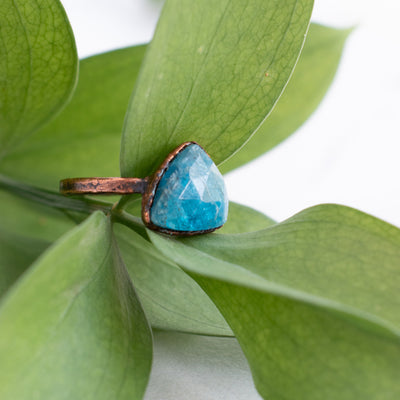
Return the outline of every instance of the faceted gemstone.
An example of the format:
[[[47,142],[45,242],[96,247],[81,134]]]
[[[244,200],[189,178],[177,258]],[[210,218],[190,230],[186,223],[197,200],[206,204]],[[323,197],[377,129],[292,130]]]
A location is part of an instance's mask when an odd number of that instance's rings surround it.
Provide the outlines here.
[[[179,152],[169,165],[158,185],[150,212],[150,219],[153,224],[166,229],[178,231],[196,231],[212,229],[222,226],[227,221],[228,209],[228,201],[225,184],[222,176],[214,163],[201,147],[192,143]]]

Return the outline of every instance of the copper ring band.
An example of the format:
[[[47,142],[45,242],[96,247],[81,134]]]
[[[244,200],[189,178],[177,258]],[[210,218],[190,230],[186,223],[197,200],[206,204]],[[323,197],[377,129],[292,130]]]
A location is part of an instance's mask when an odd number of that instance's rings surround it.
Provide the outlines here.
[[[65,179],[60,181],[60,192],[64,194],[128,194],[137,193],[144,194],[148,185],[148,178],[143,179],[137,178],[131,178],[109,177],[105,178],[95,177],[89,178],[73,178]]]

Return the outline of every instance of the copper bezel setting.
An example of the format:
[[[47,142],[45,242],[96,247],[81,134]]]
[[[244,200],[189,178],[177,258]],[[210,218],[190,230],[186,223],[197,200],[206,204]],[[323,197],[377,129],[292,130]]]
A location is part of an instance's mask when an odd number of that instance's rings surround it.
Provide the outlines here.
[[[178,231],[160,227],[152,223],[150,217],[150,212],[159,183],[164,174],[167,170],[170,164],[179,153],[187,147],[194,144],[200,147],[204,151],[205,151],[199,144],[193,141],[189,141],[180,145],[169,154],[154,174],[150,177],[148,185],[143,195],[142,202],[142,219],[146,227],[152,230],[163,233],[176,236],[190,236],[208,233],[210,233],[222,227],[223,225],[211,229],[195,231]]]

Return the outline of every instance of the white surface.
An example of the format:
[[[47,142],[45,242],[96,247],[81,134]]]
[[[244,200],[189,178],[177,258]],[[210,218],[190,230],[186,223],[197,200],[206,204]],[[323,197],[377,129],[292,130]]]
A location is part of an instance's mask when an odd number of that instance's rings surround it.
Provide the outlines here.
[[[163,2],[158,0],[60,0],[66,11],[74,33],[80,58],[106,51],[132,45],[145,43],[151,40]]]
[[[247,362],[236,340],[231,338],[204,337],[193,335],[160,332],[155,334],[154,361],[149,384],[144,400],[215,400],[219,399],[240,400],[262,400],[254,387]]]
[[[279,221],[306,207],[325,202],[334,202],[358,208],[400,226],[400,185],[398,176],[400,168],[400,113],[400,0],[317,0],[312,20],[339,27],[359,26],[348,41],[336,79],[324,101],[309,121],[294,135],[272,151],[238,171],[228,175],[227,182],[230,198],[258,209]],[[259,399],[253,388],[247,366],[236,343],[222,340],[181,336],[181,346],[168,334],[157,334],[155,344],[155,361],[146,400],[194,400],[254,400]],[[161,4],[158,0],[63,0],[75,33],[80,57],[111,49],[148,41],[152,35]],[[235,363],[229,364],[229,343],[232,345]],[[263,177],[261,186],[256,183],[261,173]]]

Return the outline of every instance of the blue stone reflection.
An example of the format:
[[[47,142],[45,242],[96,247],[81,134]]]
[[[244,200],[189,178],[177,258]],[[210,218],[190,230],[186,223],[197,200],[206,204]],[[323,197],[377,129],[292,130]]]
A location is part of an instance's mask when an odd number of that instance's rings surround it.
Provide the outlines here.
[[[151,222],[157,226],[171,230],[182,231],[198,231],[212,229],[222,226],[226,222],[228,213],[228,201],[225,184],[222,176],[214,163],[201,147],[196,144],[191,144],[182,150],[172,161],[160,181],[156,192],[150,214]]]

